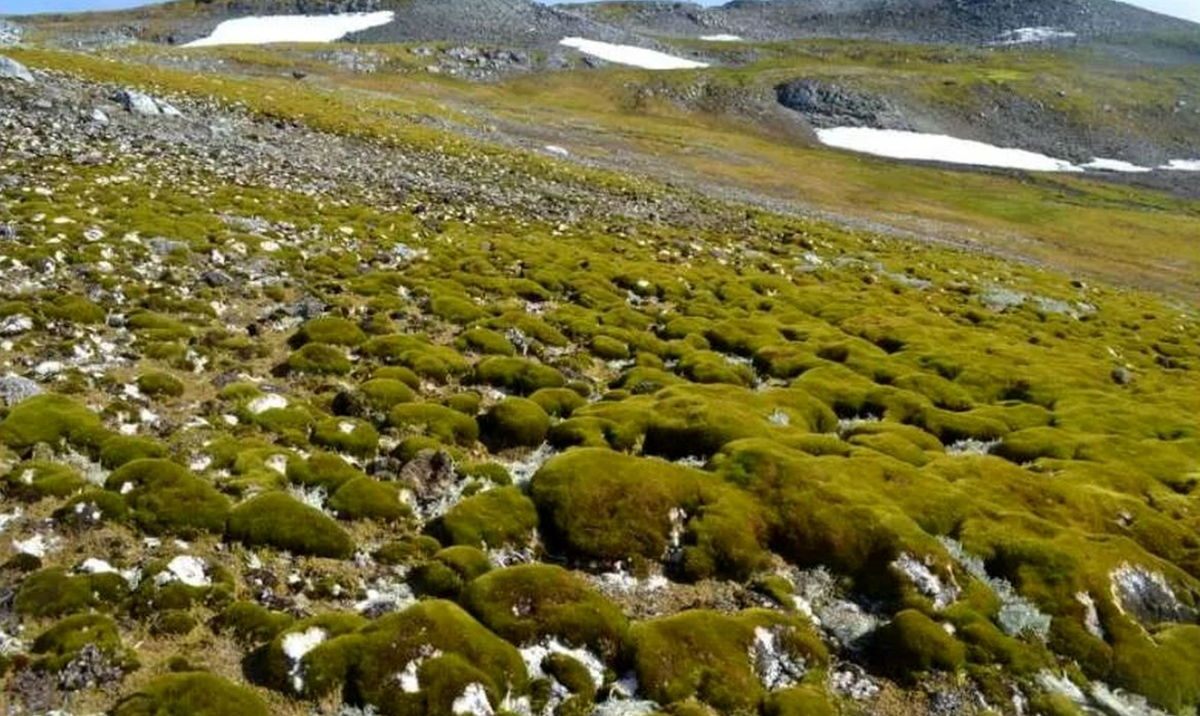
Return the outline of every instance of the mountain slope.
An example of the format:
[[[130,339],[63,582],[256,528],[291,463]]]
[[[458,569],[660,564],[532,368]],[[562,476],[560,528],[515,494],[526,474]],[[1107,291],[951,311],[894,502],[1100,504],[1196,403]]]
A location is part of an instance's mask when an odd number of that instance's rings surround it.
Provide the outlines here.
[[[630,29],[680,36],[731,33],[749,40],[777,40],[801,37],[847,37],[928,42],[1003,42],[1006,33],[1022,28],[1048,28],[1071,33],[1084,40],[1116,35],[1171,31],[1200,33],[1200,26],[1109,0],[1064,0],[1056,3],[1039,0],[735,0],[723,6],[711,8],[685,3],[653,2],[649,3],[609,2],[572,6],[577,13]]]

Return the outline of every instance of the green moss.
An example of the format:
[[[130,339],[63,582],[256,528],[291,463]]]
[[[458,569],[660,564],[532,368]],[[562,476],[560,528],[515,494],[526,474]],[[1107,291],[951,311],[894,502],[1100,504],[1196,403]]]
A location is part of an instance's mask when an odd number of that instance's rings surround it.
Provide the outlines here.
[[[1035,427],[1006,434],[991,453],[1019,464],[1031,463],[1041,458],[1049,458],[1057,460],[1069,460],[1074,458],[1080,447],[1078,439],[1066,431],[1049,427]]]
[[[270,492],[251,499],[237,506],[229,513],[228,536],[252,546],[264,545],[300,554],[342,559],[353,556],[354,542],[337,523],[316,509],[303,504],[283,493]]]
[[[95,449],[110,436],[97,416],[85,407],[67,396],[46,393],[28,398],[10,410],[0,427],[0,442],[18,451],[27,451],[40,442],[55,447],[64,441],[78,448]]]
[[[699,471],[658,460],[632,457],[601,449],[574,449],[547,462],[531,480],[531,495],[542,516],[542,529],[551,543],[577,558],[613,562],[634,559],[658,560],[664,553],[672,527],[670,514],[677,509],[688,516],[679,566],[684,576],[695,579],[721,574],[743,579],[764,564],[767,557],[763,544],[767,529],[765,517],[749,497]]]
[[[512,478],[507,468],[495,462],[468,462],[457,466],[457,471],[463,478],[472,478],[480,480],[485,480],[499,486],[505,486],[511,484]]]
[[[401,501],[399,490],[395,484],[384,483],[366,476],[361,476],[348,481],[336,490],[329,499],[329,507],[337,512],[339,516],[353,520],[366,519],[385,521],[396,521],[411,515],[411,509]]]
[[[430,303],[430,309],[433,314],[449,322],[464,325],[471,323],[483,317],[484,311],[468,299],[455,296],[440,295],[434,297]]]
[[[532,447],[540,444],[544,441],[550,426],[550,418],[542,408],[534,401],[522,398],[507,398],[489,409],[478,421],[483,442],[493,451],[525,446]]]
[[[63,619],[36,637],[31,647],[31,652],[39,656],[39,667],[55,672],[66,666],[86,645],[93,645],[127,671],[136,667],[136,661],[124,650],[116,624],[111,617],[97,614],[80,614]]]
[[[441,441],[453,444],[470,445],[478,440],[479,430],[475,420],[451,408],[425,403],[397,405],[389,414],[389,420],[392,425],[399,428],[415,429]]]
[[[97,520],[122,522],[128,518],[129,508],[121,495],[103,489],[92,489],[81,493],[72,498],[65,504],[53,513],[55,520],[66,522],[80,519],[82,513],[87,512],[86,519],[91,520],[96,512],[100,512]]]
[[[444,543],[496,548],[513,545],[522,546],[528,542],[538,523],[537,512],[532,502],[515,487],[499,487],[470,497],[458,503],[445,515],[431,524],[429,529]]]
[[[419,376],[409,368],[400,366],[386,366],[380,368],[373,373],[373,379],[391,380],[395,380],[403,383],[415,391],[420,389],[421,385],[421,380]]]
[[[213,619],[214,630],[231,632],[236,639],[247,644],[260,644],[270,640],[294,623],[295,619],[289,614],[271,611],[255,602],[234,602]]]
[[[386,378],[375,378],[360,384],[359,389],[367,403],[373,410],[386,414],[393,407],[400,404],[413,402],[416,398],[416,394],[413,388],[401,380]]]
[[[516,351],[510,341],[501,333],[485,328],[474,328],[466,331],[457,338],[456,345],[460,350],[471,351],[479,354],[509,356],[515,355]]]
[[[457,393],[449,397],[444,401],[447,406],[459,412],[469,416],[474,417],[478,414],[482,403],[482,395],[475,391],[467,391],[469,392]]]
[[[530,396],[530,400],[538,404],[547,414],[559,418],[567,418],[577,409],[587,404],[586,399],[575,391],[568,388],[547,388],[536,391]]]
[[[183,382],[171,374],[159,371],[142,374],[137,380],[137,386],[142,393],[154,397],[179,397],[183,395],[185,388]]]
[[[434,559],[448,566],[461,576],[465,583],[475,579],[491,570],[491,563],[486,554],[476,547],[465,545],[458,545],[445,548],[434,554]]]
[[[624,360],[630,357],[629,346],[624,342],[610,336],[602,335],[597,335],[592,338],[590,346],[591,351],[594,355],[603,360]]]
[[[518,695],[525,691],[527,677],[523,661],[515,648],[489,631],[453,603],[435,600],[420,603],[400,613],[383,617],[362,630],[362,659],[352,673],[351,684],[366,702],[377,706],[383,714],[443,714],[452,712],[450,706],[470,683],[482,683],[495,709],[507,692]],[[410,662],[428,654],[433,649],[444,655],[439,659],[429,659],[418,673],[421,690],[417,693],[405,693],[396,677]]]
[[[700,609],[635,624],[630,633],[635,671],[647,697],[664,704],[672,704],[693,697],[724,712],[754,712],[766,694],[751,663],[750,652],[756,629],[767,629],[775,635],[778,646],[794,659],[803,660],[808,669],[822,669],[829,658],[820,640],[803,620],[764,610],[747,610],[732,616]]]
[[[167,456],[167,449],[163,444],[152,438],[133,436],[115,435],[104,442],[100,450],[99,457],[101,464],[108,469],[116,469],[130,462],[140,459],[163,458]]]
[[[344,351],[338,347],[316,343],[308,343],[291,354],[287,361],[287,368],[295,373],[321,375],[346,375],[351,371],[352,367],[350,360]]]
[[[939,624],[913,608],[898,612],[889,623],[875,633],[872,648],[879,665],[899,677],[910,679],[931,671],[957,671],[965,665],[966,650],[963,644],[952,636]]]
[[[56,298],[44,311],[46,317],[53,320],[83,325],[93,325],[103,323],[106,317],[106,313],[103,307],[82,296],[72,295],[63,295]]]
[[[71,576],[62,568],[49,568],[28,575],[20,585],[15,598],[14,607],[16,612],[23,615],[37,617],[53,617],[96,609],[106,611],[114,611],[128,594],[128,586],[123,578],[115,574],[104,574]]]
[[[433,344],[424,336],[404,334],[381,336],[369,340],[360,347],[363,354],[394,365],[404,366],[416,374],[430,379],[443,382],[452,376],[462,375],[470,371],[472,365],[452,348]],[[377,372],[375,377],[387,377]],[[410,387],[420,387],[410,383]]]
[[[306,460],[298,457],[293,457],[288,460],[286,470],[287,478],[293,482],[310,487],[323,487],[330,493],[336,492],[341,486],[352,480],[364,476],[362,472],[334,453],[316,452]]]
[[[805,685],[772,692],[768,697],[763,707],[763,716],[837,716],[838,711],[826,690],[816,685]]]
[[[12,469],[4,478],[6,493],[20,499],[32,501],[46,497],[66,497],[85,488],[87,484],[76,470],[66,465],[43,460],[33,460],[21,464]]]
[[[359,326],[344,318],[333,316],[325,316],[310,320],[300,327],[296,334],[291,337],[290,342],[295,348],[311,343],[316,343],[339,346],[357,346],[366,340],[367,336]]]
[[[302,634],[316,629],[324,634],[324,639],[301,659],[300,672],[304,675],[300,694],[309,698],[318,698],[327,694],[341,685],[358,654],[359,641],[355,634],[368,623],[365,618],[355,612],[330,612],[318,616],[296,621],[274,637],[264,651],[263,661],[269,683],[288,693],[296,693],[295,666],[284,650],[284,641],[289,634]]]
[[[342,417],[328,419],[317,423],[313,430],[312,439],[315,444],[348,453],[361,458],[369,458],[375,454],[379,440],[379,434],[373,425],[365,421],[353,418]]]
[[[113,709],[113,716],[162,716],[166,714],[175,714],[193,716],[227,716],[232,713],[241,716],[269,716],[269,711],[265,703],[250,689],[232,684],[214,675],[203,672],[186,672],[160,676],[150,682],[138,692],[120,701]]]
[[[547,637],[556,637],[575,647],[586,647],[611,663],[621,655],[629,625],[621,610],[579,576],[560,567],[547,564],[529,564],[491,571],[470,582],[462,596],[462,604],[489,628],[512,643],[520,645],[537,642]]]
[[[229,505],[228,500],[206,481],[193,475],[184,467],[168,460],[158,459],[141,459],[127,463],[108,476],[106,489],[122,493],[131,513],[132,519],[144,530],[152,534],[166,533],[187,536],[205,532],[219,533],[224,531]]]
[[[475,378],[479,382],[512,391],[521,395],[530,395],[541,389],[563,387],[566,381],[562,374],[554,368],[524,358],[504,357],[495,357],[486,359],[476,366]]]
[[[158,612],[153,618],[151,624],[152,633],[162,636],[183,636],[194,630],[198,624],[197,620],[187,609],[166,609]]]

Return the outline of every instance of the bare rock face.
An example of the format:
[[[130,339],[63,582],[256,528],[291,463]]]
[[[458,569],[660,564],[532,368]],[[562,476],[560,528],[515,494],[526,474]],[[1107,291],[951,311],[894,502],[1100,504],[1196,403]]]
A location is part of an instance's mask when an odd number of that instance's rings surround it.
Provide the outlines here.
[[[0,80],[7,80],[18,81],[32,84],[36,82],[32,73],[22,64],[10,58],[4,56],[0,56]]]
[[[1173,622],[1190,622],[1196,618],[1195,613],[1185,605],[1181,603],[1166,579],[1161,573],[1148,570],[1143,567],[1126,564],[1113,571],[1111,575],[1113,594],[1122,610],[1129,614],[1145,625]]]

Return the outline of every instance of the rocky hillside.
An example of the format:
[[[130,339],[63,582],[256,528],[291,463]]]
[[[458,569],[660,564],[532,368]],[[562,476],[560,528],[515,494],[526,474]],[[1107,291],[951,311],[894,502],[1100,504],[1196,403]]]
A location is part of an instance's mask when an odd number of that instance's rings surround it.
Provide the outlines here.
[[[778,40],[805,37],[848,37],[915,42],[956,43],[1002,43],[1022,40],[1014,31],[1024,28],[1040,28],[1064,34],[1055,39],[1093,40],[1115,35],[1132,35],[1170,31],[1200,33],[1200,26],[1156,14],[1113,0],[1066,0],[1048,3],[1041,0],[735,0],[719,7],[705,7],[695,4],[667,2],[604,2],[571,6],[580,14],[633,30],[683,37],[731,34],[750,40]]]
[[[71,17],[28,26],[0,54],[0,673],[8,713],[75,716],[1186,716],[1200,708],[1200,253],[1200,201],[1098,176],[942,169],[867,158],[805,143],[806,128],[918,122],[917,106],[951,108],[980,88],[1028,97],[1118,135],[1127,121],[1157,140],[1189,126],[1196,80],[1187,68],[1075,64],[1077,56],[838,41],[759,47],[745,64],[668,74],[581,67],[476,81],[446,71],[462,46],[371,44],[182,50],[162,43],[68,52],[37,45],[52,31],[80,31]]]

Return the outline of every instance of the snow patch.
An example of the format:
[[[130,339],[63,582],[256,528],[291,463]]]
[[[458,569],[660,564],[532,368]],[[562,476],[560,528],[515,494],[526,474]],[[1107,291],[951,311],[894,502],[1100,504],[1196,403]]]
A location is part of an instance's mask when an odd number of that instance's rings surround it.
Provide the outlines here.
[[[1120,160],[1103,158],[1095,158],[1090,162],[1081,166],[1085,169],[1099,171],[1119,173],[1144,173],[1151,172],[1152,169],[1144,167]]]
[[[1193,160],[1171,160],[1166,164],[1159,167],[1159,168],[1171,171],[1200,172],[1200,158]]]
[[[155,580],[161,584],[177,580],[190,587],[201,588],[212,586],[211,579],[206,576],[204,561],[197,557],[188,555],[181,555],[172,559],[167,566],[167,571],[159,574]]]
[[[304,656],[325,641],[328,633],[320,627],[311,627],[302,632],[295,632],[285,635],[282,641],[282,648],[290,663],[289,674],[293,688],[297,692],[302,692],[304,684],[302,660]]]
[[[737,35],[729,34],[716,34],[712,35],[705,35],[700,37],[699,40],[714,42],[739,42],[743,41],[743,38]]]
[[[289,404],[288,399],[282,395],[272,393],[254,399],[246,406],[250,413],[257,415],[269,410],[286,408]]]
[[[1013,45],[1045,42],[1054,40],[1073,39],[1078,35],[1074,32],[1046,26],[1019,28],[1002,33],[994,44],[999,45]]]
[[[615,44],[576,37],[567,37],[560,41],[560,45],[573,48],[583,53],[609,62],[653,70],[693,69],[708,67],[707,63],[684,59],[664,53],[635,46]]]
[[[217,26],[211,35],[188,43],[183,47],[204,47],[222,45],[257,45],[274,43],[297,42],[327,43],[336,41],[350,34],[390,23],[395,19],[395,13],[390,11],[328,15],[293,15],[253,16],[224,21]]]
[[[466,687],[461,695],[452,702],[451,711],[456,716],[462,715],[469,716],[493,716],[494,712],[488,698],[485,687],[478,683],[471,683]]]
[[[894,159],[933,161],[954,164],[1013,169],[1041,172],[1081,172],[1085,170],[1067,161],[1020,149],[999,147],[985,143],[942,135],[862,127],[839,127],[817,130],[818,139],[827,146]]]

